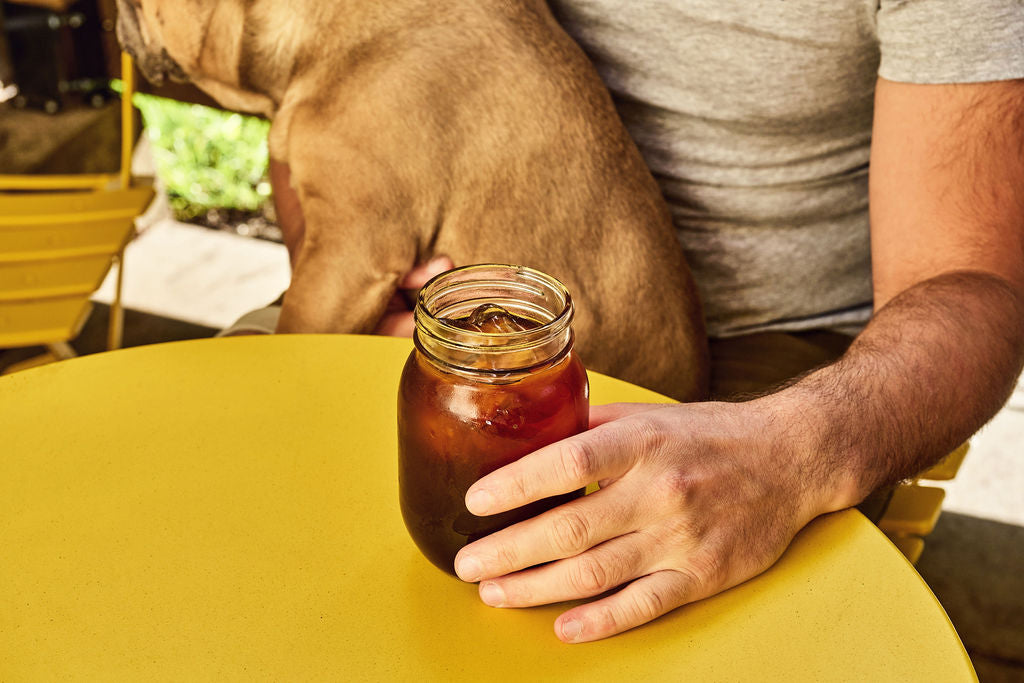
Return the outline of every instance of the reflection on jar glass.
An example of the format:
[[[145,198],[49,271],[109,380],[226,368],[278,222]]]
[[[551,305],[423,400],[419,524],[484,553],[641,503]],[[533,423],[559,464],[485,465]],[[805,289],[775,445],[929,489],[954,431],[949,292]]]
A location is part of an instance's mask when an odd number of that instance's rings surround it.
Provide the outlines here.
[[[415,311],[415,347],[403,370],[398,403],[400,504],[405,524],[417,546],[432,563],[454,576],[454,556],[464,545],[582,495],[582,490],[543,500],[505,513],[484,517],[471,515],[463,501],[469,486],[481,477],[541,447],[585,430],[588,424],[589,395],[586,371],[573,349],[572,300],[567,290],[554,278],[523,266],[479,265],[457,269],[435,277],[421,290]]]

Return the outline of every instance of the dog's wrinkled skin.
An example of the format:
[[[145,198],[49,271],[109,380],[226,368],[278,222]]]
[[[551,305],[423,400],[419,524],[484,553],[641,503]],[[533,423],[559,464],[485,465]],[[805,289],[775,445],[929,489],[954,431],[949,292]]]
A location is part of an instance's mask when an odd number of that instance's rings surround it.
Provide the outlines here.
[[[166,49],[146,47],[160,45],[159,41],[151,40],[145,23],[140,23],[135,6],[126,0],[118,0],[119,7],[116,31],[118,39],[123,47],[134,59],[139,69],[148,80],[155,85],[161,85],[169,77],[178,82],[187,82],[187,76],[181,68],[169,55]]]
[[[696,292],[657,185],[618,118],[608,93],[583,53],[557,25],[543,0],[464,0],[440,4],[423,0],[119,0],[118,34],[147,77],[156,80],[182,72],[225,107],[271,117],[270,156],[289,164],[305,220],[305,235],[282,311],[279,332],[369,332],[380,317],[404,272],[436,254],[448,254],[458,265],[486,262],[521,263],[552,274],[568,285],[576,304],[577,349],[589,367],[688,401],[705,396],[707,381],[707,346]]]

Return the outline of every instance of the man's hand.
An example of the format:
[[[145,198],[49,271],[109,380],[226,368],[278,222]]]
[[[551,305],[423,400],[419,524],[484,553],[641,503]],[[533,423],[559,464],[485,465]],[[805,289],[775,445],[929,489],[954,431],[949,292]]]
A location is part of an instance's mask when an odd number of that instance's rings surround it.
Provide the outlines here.
[[[679,405],[618,404],[593,408],[591,430],[542,449],[479,480],[467,493],[466,507],[476,515],[494,514],[549,496],[566,493],[598,480],[601,490],[466,546],[456,558],[456,573],[466,581],[480,581],[480,599],[494,607],[523,607],[596,596],[627,583],[626,587],[612,595],[567,611],[555,622],[556,635],[565,642],[582,642],[605,638],[649,621],[679,606],[718,593],[764,571],[777,560],[799,529],[824,510],[828,502],[818,498],[824,488],[793,451],[770,451],[781,423],[757,401],[744,404],[714,403]]]
[[[470,488],[465,504],[473,514],[492,514],[599,480],[601,490],[464,547],[456,559],[456,571],[464,580],[481,580],[480,597],[491,605],[522,606],[593,596],[627,583],[619,592],[560,615],[555,628],[562,640],[577,642],[602,638],[650,620],[682,604],[705,597],[746,580],[770,566],[801,527],[819,514],[857,504],[871,491],[919,472],[952,450],[992,417],[1009,395],[1024,363],[1024,170],[1023,81],[963,86],[917,86],[879,81],[871,165],[871,225],[876,314],[842,358],[773,394],[747,403],[595,408],[593,430],[540,450],[481,479]]]
[[[386,336],[411,337],[415,328],[412,310],[408,301],[401,290],[392,297],[383,317],[374,330],[374,334]],[[422,264],[418,265],[408,272],[399,283],[399,289],[414,292],[420,288],[433,277],[454,267],[453,261],[446,256],[441,256]]]

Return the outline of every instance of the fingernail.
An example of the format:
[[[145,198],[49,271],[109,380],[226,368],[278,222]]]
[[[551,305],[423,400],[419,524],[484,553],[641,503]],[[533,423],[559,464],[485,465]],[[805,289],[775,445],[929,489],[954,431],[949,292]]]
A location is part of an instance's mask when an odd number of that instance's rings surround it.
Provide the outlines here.
[[[491,493],[485,490],[480,489],[469,492],[466,498],[466,505],[468,510],[475,515],[484,515],[490,510],[494,503],[494,499]]]
[[[479,580],[483,572],[481,563],[475,558],[471,556],[467,556],[456,559],[456,572],[460,579],[469,582],[473,582]]]
[[[574,619],[570,619],[562,622],[560,630],[563,640],[573,642],[579,638],[582,632],[583,626],[579,620]]]
[[[483,602],[488,605],[494,607],[503,607],[506,598],[505,593],[501,587],[495,583],[483,583],[480,589],[480,596]]]

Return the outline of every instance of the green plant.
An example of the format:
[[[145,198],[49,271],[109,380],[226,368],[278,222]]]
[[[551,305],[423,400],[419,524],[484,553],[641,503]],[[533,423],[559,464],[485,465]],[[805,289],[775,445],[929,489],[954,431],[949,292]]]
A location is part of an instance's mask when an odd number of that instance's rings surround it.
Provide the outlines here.
[[[217,207],[255,211],[265,203],[271,191],[266,175],[268,161],[267,138],[269,123],[262,119],[144,94],[135,94],[133,102],[141,111],[147,135],[151,141],[158,173],[166,185],[171,205],[179,219],[189,220]]]

